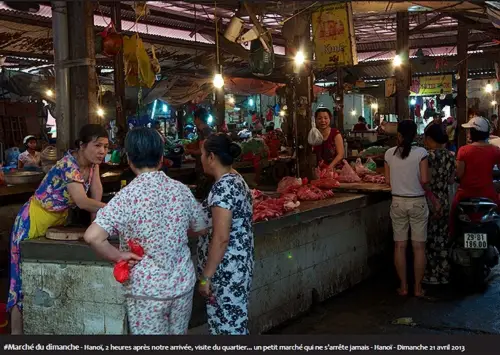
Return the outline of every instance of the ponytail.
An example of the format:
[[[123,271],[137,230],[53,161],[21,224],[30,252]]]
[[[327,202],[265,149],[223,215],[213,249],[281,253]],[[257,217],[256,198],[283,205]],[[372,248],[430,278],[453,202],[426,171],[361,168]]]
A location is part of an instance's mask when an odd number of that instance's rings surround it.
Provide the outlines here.
[[[403,137],[403,142],[399,145],[394,154],[396,154],[397,151],[403,160],[407,158],[409,155],[411,151],[413,140],[414,139],[408,139],[408,137]]]
[[[413,142],[415,138],[417,131],[417,126],[415,122],[411,120],[403,120],[398,125],[398,132],[402,138],[402,142],[399,142],[396,151],[395,149],[394,156],[397,152],[403,160],[407,158],[411,151]]]

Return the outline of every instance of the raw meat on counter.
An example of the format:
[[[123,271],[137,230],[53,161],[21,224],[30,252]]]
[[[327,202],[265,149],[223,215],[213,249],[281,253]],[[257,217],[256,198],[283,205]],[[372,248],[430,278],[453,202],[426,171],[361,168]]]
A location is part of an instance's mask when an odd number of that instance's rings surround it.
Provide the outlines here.
[[[281,194],[288,190],[291,187],[296,187],[296,186],[300,187],[302,184],[302,180],[297,178],[291,177],[284,177],[279,183],[278,185],[277,192]]]
[[[323,163],[321,163],[319,167],[315,169],[315,174],[317,179],[321,179],[328,178],[336,179],[337,178],[337,174],[333,171],[333,169]]]
[[[340,185],[339,181],[333,178],[322,178],[320,179],[311,181],[311,185],[319,188],[325,190],[331,190],[335,188],[340,186]]]
[[[366,175],[374,175],[377,173],[363,166],[362,162],[360,158],[359,157],[356,161],[355,166],[355,173],[361,178],[362,178]]]
[[[251,190],[252,196],[252,198],[254,202],[263,200],[267,198],[267,196],[263,194],[260,190],[254,189]]]
[[[386,184],[386,180],[384,175],[376,174],[378,175],[366,175],[363,177],[363,181],[366,182],[371,183],[382,184]]]
[[[344,183],[350,183],[359,182],[362,180],[361,179],[352,168],[346,160],[342,160],[344,165],[342,169],[339,174],[338,178],[339,182]]]
[[[253,211],[253,222],[268,220],[272,218],[276,218],[282,216],[286,212],[294,210],[300,206],[300,202],[296,201],[296,197],[289,196],[285,198],[281,197],[278,199],[269,199],[262,201],[254,202]]]

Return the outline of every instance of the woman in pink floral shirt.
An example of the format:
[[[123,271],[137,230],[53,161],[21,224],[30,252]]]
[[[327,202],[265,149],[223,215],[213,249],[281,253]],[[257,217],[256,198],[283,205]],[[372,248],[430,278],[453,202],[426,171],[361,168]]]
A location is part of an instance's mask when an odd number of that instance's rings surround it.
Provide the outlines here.
[[[188,187],[168,177],[159,170],[163,156],[163,147],[160,135],[155,130],[147,128],[138,128],[129,132],[125,142],[125,147],[131,168],[137,176],[134,180],[114,197],[107,206],[98,212],[96,219],[87,231],[84,238],[98,254],[113,262],[127,260],[132,267],[129,280],[125,284],[129,324],[132,334],[186,334],[192,310],[193,289],[196,281],[195,272],[188,243],[188,229],[198,232],[206,228],[201,207],[197,202]],[[133,238],[144,248],[144,254],[142,258],[128,251],[127,242]],[[109,235],[118,235],[120,239],[120,251],[107,241]]]

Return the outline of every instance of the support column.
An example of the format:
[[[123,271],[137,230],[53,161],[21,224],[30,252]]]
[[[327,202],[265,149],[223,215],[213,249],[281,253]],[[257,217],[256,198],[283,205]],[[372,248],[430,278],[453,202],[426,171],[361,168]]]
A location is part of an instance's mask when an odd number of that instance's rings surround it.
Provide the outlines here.
[[[399,121],[409,119],[409,105],[408,101],[411,82],[411,71],[409,59],[409,12],[399,12],[396,15],[397,25],[396,54],[400,56],[402,62],[400,66],[395,68],[396,84],[396,111]]]
[[[343,69],[339,67],[337,70],[337,91],[335,101],[336,120],[335,124],[335,128],[339,129],[343,134],[344,130],[344,77],[344,73]]]
[[[224,124],[225,122],[225,95],[224,88],[220,88],[222,89],[215,89],[214,94],[215,98],[214,109],[215,107],[215,112],[214,118],[216,122],[216,124],[217,132],[221,132]]]
[[[458,27],[457,52],[458,66],[457,91],[457,115],[458,145],[461,146],[466,144],[466,138],[465,131],[460,127],[466,123],[468,118],[467,97],[467,86],[468,66],[467,62],[468,40],[468,28],[466,24],[459,20]]]
[[[75,0],[77,1],[67,2],[68,6],[69,24],[69,41],[71,61],[71,67],[70,72],[72,85],[71,88],[71,116],[73,119],[73,123],[71,127],[71,143],[74,143],[82,126],[89,123],[104,124],[106,120],[97,115],[98,102],[97,97],[98,84],[95,66],[94,19],[93,8],[94,4],[88,0]]]
[[[182,106],[175,111],[176,112],[177,122],[177,126],[178,138],[181,139],[185,138],[184,135],[184,120],[185,122],[184,115],[184,110]]]
[[[56,144],[59,159],[68,150],[71,145],[70,136],[71,114],[70,116],[70,79],[69,70],[64,64],[69,59],[68,34],[68,26],[67,7],[65,1],[54,1],[52,4],[52,22],[55,70],[56,88],[56,125],[57,139]]]
[[[311,107],[313,96],[312,86],[313,84],[312,68],[313,48],[310,36],[310,30],[309,26],[303,26],[303,32],[296,32],[293,41],[288,40],[286,51],[288,58],[293,59],[297,51],[302,50],[306,58],[306,62],[297,71],[294,64],[290,65],[288,69],[289,79],[287,83],[287,104],[288,108],[287,112],[288,120],[292,120],[293,130],[294,145],[297,161],[297,175],[301,177],[314,178],[313,173],[316,163],[312,153],[312,148],[308,143],[307,138],[312,125],[312,116]],[[303,23],[310,19],[302,18]]]
[[[124,73],[123,48],[114,58],[114,70],[113,74],[114,80],[115,102],[116,106],[116,121],[117,125],[123,128],[125,133],[128,129],[126,122],[125,111],[124,107],[125,103],[125,77]],[[121,24],[121,5],[119,1],[110,3],[111,9],[111,18],[117,32],[121,32],[122,29]]]

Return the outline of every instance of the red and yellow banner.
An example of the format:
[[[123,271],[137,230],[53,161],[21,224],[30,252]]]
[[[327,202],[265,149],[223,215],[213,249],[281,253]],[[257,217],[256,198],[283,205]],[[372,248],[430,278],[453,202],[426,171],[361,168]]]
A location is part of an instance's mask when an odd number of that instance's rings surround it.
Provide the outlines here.
[[[358,64],[351,4],[348,2],[330,5],[323,7],[312,14],[313,37],[315,49],[315,59],[317,67],[322,68],[340,66],[350,66]]]
[[[412,78],[412,83],[410,89],[411,95],[429,95],[452,94],[452,75],[437,75],[435,76],[430,76],[416,77]]]

